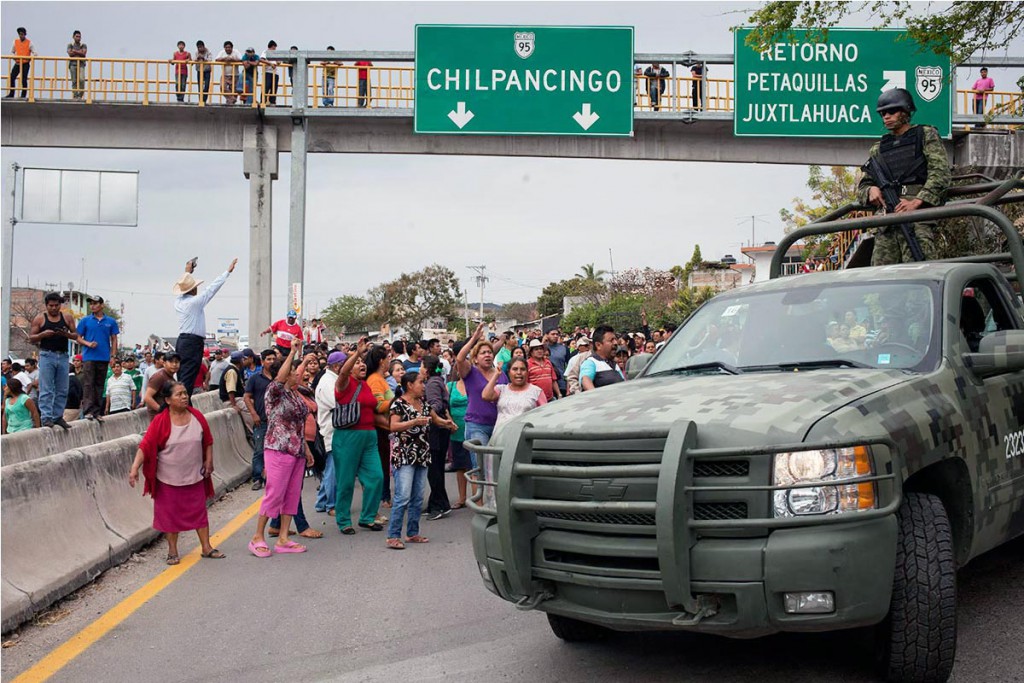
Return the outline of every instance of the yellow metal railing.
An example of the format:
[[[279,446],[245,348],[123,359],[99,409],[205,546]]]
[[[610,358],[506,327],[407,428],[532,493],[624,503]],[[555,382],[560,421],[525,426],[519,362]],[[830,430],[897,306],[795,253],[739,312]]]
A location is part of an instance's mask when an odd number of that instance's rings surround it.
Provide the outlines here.
[[[258,107],[292,105],[293,67],[283,63],[245,67],[240,63],[94,58],[82,60],[65,57],[19,57],[3,55],[2,88],[8,95],[21,96],[30,101],[68,101],[133,103],[145,105],[181,102],[203,106],[208,104]],[[404,63],[379,67],[320,62],[307,66],[307,107],[315,109],[330,107],[365,107],[405,109],[413,108],[415,79],[413,67]],[[686,111],[733,112],[736,104],[733,80],[684,77],[651,78],[634,74],[635,108],[639,111],[681,112]],[[1011,114],[1022,105],[1022,93],[992,90],[985,99],[985,114]],[[957,90],[956,113],[974,114],[974,90]],[[12,83],[11,70],[15,63],[27,62],[29,66],[23,90],[21,74]],[[185,82],[179,82],[179,69],[184,64],[187,70]],[[660,89],[659,80],[664,82],[664,92]],[[661,93],[652,99],[651,92]]]

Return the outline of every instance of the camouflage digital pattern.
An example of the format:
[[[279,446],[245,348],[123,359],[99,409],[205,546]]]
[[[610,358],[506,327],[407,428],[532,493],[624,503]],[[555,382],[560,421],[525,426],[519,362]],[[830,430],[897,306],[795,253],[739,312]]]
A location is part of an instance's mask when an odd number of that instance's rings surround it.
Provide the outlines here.
[[[895,506],[861,518],[845,512],[835,525],[816,515],[789,521],[799,525],[776,529],[769,499],[753,489],[773,483],[770,462],[755,456],[792,448],[826,448],[867,442],[878,474],[896,475],[888,492],[880,480],[877,506],[898,501],[902,490],[935,492],[948,507],[958,565],[1024,532],[1024,317],[1008,283],[991,264],[917,263],[778,278],[720,295],[726,306],[765,292],[903,280],[934,283],[938,352],[934,369],[919,372],[872,367],[651,376],[573,396],[527,413],[497,429],[489,445],[502,449],[501,477],[514,473],[508,462],[557,462],[581,458],[595,464],[661,462],[662,472],[655,480],[611,476],[607,479],[526,477],[516,496],[538,499],[619,505],[619,515],[547,513],[543,517],[515,510],[499,497],[497,518],[478,514],[473,526],[475,557],[499,580],[484,579],[490,589],[510,601],[521,598],[503,572],[556,577],[557,587],[535,606],[545,611],[622,629],[685,628],[747,637],[781,630],[825,630],[878,623],[888,611],[896,544]],[[663,439],[646,439],[643,446],[627,446],[627,433],[668,434],[683,421],[691,421],[694,458],[707,449],[725,449],[719,457],[750,456],[748,473],[701,480],[691,508],[663,510],[663,471],[673,447]],[[713,612],[686,622],[670,609],[678,569],[661,554],[666,532],[684,538],[689,531],[682,521],[703,503],[734,500],[730,486],[746,495],[745,525],[733,531],[700,530],[682,556],[684,593],[717,592],[734,596]],[[961,292],[988,277],[1013,305],[1008,311],[1014,329],[986,334],[974,355],[960,329]],[[784,613],[771,597],[791,584],[836,591],[837,613],[805,619]],[[646,572],[609,563],[607,586],[598,579],[601,554],[635,558],[653,555],[659,562]],[[657,488],[657,526],[625,529],[634,502],[654,501]],[[523,449],[523,425],[545,435]],[[572,567],[572,552],[591,558],[585,566]],[[594,432],[607,436],[580,446],[580,440]]]
[[[924,126],[925,137],[923,147],[927,168],[927,179],[923,185],[906,187],[908,191],[904,198],[920,198],[927,206],[939,206],[945,203],[945,197],[951,183],[951,174],[948,156],[937,130],[930,126]],[[877,229],[871,263],[872,266],[912,262],[910,251],[899,227]],[[914,223],[916,235],[926,259],[936,258],[933,230],[935,223]],[[869,188],[878,184],[866,171],[857,186],[858,202],[867,205]],[[878,156],[880,143],[876,142],[869,151],[869,156]]]

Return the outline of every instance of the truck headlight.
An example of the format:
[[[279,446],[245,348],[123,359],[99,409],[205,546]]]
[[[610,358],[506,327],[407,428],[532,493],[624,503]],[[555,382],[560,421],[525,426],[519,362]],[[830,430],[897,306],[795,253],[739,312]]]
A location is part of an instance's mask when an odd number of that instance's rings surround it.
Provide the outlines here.
[[[786,517],[849,512],[876,508],[877,497],[874,483],[843,484],[842,481],[872,474],[873,470],[867,447],[855,447],[779,453],[775,455],[773,482],[775,486],[795,486],[787,489],[775,491],[772,497],[775,517]],[[805,486],[798,485],[813,482],[836,482],[832,484]]]

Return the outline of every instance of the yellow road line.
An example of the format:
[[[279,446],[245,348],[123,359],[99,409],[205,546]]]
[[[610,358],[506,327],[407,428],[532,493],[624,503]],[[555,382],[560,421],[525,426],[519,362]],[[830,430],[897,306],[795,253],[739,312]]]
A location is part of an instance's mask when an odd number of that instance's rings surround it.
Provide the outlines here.
[[[182,576],[201,559],[201,548],[197,547],[181,559],[180,564],[169,567],[51,652],[35,665],[14,679],[13,683],[40,683],[47,680],[127,618],[148,601]],[[236,532],[257,514],[262,499],[258,499],[211,537],[211,544],[216,548]]]

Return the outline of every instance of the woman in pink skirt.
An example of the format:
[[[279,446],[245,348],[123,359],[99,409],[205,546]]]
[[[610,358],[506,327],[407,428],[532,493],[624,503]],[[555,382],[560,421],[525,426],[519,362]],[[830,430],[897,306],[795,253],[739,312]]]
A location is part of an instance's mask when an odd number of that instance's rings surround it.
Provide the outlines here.
[[[297,513],[305,469],[313,465],[313,456],[304,438],[308,406],[297,389],[306,369],[306,359],[293,368],[293,363],[299,343],[294,342],[285,361],[270,368],[275,378],[266,389],[265,404],[268,425],[264,443],[264,458],[266,485],[264,497],[260,507],[256,531],[248,546],[251,553],[260,558],[270,557],[271,553],[265,537],[268,520],[280,516],[280,531],[274,549],[275,554],[306,552],[306,547],[289,539],[292,516]]]
[[[129,484],[134,488],[141,467],[145,480],[143,494],[150,494],[154,501],[154,529],[165,533],[168,544],[167,565],[179,565],[177,542],[180,532],[193,530],[197,532],[204,558],[220,559],[226,556],[210,544],[206,500],[215,496],[212,481],[213,464],[212,447],[213,439],[208,423],[200,412],[190,406],[187,392],[183,384],[175,382],[166,384],[161,393],[166,400],[164,408],[154,417],[141,442],[129,474]]]

